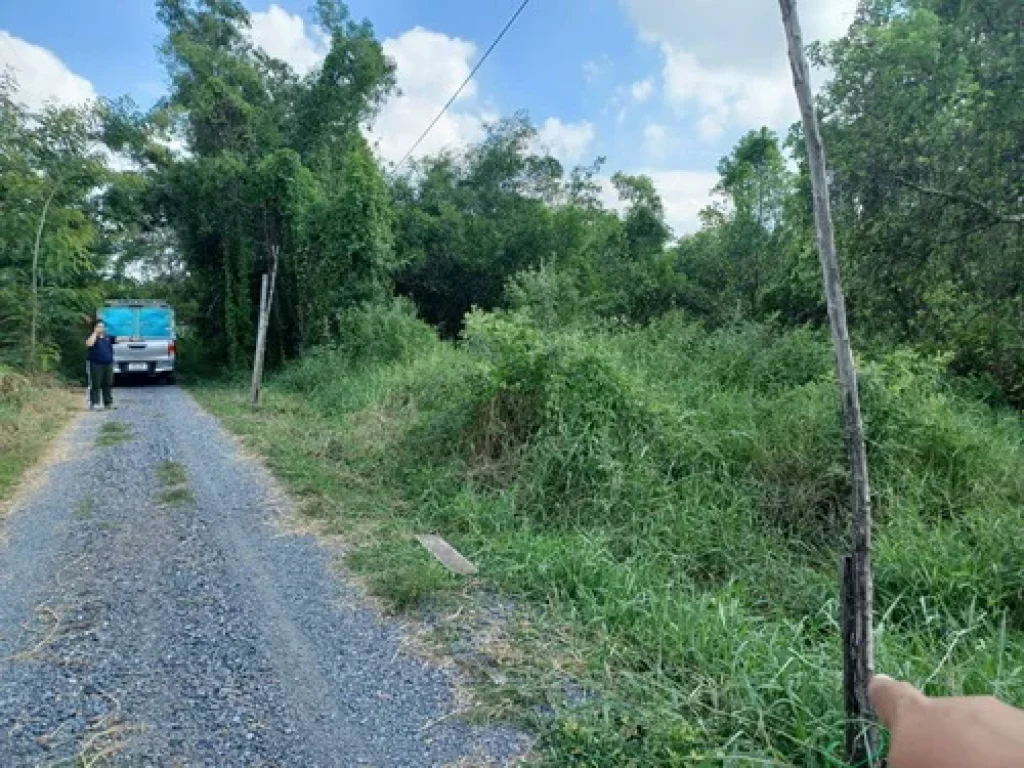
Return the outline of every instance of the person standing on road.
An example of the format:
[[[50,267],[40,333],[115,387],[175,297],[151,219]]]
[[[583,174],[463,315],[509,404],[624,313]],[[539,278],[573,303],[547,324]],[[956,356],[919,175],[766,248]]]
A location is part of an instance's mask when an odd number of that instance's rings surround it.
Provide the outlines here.
[[[106,335],[105,323],[99,319],[95,324],[93,332],[86,340],[90,397],[90,410],[104,407],[110,409],[114,408],[112,393],[114,353],[113,346],[117,339]]]

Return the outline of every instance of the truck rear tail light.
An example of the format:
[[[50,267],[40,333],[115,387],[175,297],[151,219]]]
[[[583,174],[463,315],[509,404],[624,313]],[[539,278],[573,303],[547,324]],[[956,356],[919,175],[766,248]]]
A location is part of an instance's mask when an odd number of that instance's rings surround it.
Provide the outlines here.
[[[172,341],[168,344],[168,355],[173,358],[176,354],[176,342]]]

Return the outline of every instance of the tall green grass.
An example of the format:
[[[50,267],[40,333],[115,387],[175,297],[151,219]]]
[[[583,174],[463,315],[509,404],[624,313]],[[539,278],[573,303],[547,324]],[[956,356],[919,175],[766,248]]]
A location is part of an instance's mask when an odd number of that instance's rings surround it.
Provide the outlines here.
[[[542,330],[522,315],[473,314],[459,345],[442,344],[402,308],[364,310],[348,319],[353,331],[343,347],[311,356],[270,383],[265,410],[253,415],[230,393],[210,391],[203,395],[236,429],[254,436],[278,472],[310,500],[310,511],[348,531],[366,531],[353,564],[404,608],[456,586],[406,540],[409,531],[438,531],[480,565],[483,579],[529,608],[535,625],[519,629],[520,660],[488,700],[541,728],[540,762],[553,765],[623,766],[748,764],[834,765],[842,726],[836,598],[837,557],[846,546],[848,488],[829,343],[818,331],[787,331],[752,325],[708,333],[680,316],[669,316],[644,329],[615,332]],[[1024,699],[1024,446],[1019,419],[960,398],[943,382],[940,363],[902,350],[861,364],[876,506],[877,653],[880,669],[913,680],[933,693],[992,692],[1021,705]]]

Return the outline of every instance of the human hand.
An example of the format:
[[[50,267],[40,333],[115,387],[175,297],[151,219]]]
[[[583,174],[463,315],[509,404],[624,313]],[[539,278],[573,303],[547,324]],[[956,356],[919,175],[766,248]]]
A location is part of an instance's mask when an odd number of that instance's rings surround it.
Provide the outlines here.
[[[1024,768],[1024,712],[1008,706],[991,697],[929,698],[908,683],[896,681],[886,675],[876,675],[870,683],[869,694],[877,715],[890,732],[889,767],[895,768]]]

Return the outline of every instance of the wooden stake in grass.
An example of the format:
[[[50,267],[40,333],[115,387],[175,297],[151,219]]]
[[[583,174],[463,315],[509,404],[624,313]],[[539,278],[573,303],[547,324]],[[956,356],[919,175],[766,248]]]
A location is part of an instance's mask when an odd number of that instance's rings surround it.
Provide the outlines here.
[[[847,721],[846,736],[847,760],[854,765],[875,764],[877,738],[873,728],[868,726],[872,714],[867,692],[870,679],[874,672],[872,628],[871,525],[870,486],[864,434],[860,408],[857,376],[850,339],[831,214],[825,153],[813,100],[808,64],[795,0],[778,0],[788,41],[789,56],[806,139],[812,186],[817,238],[836,358],[853,492],[853,548],[842,564],[844,691]]]
[[[276,245],[271,247],[272,259],[272,266],[270,275],[264,274],[261,286],[261,300],[258,324],[257,341],[251,389],[251,401],[254,406],[258,404],[261,392],[266,340],[268,329],[270,313],[274,295],[280,248]]]
[[[436,559],[449,570],[454,573],[466,576],[476,575],[477,567],[463,556],[441,537],[436,535],[416,535],[416,538],[423,547],[433,554]]]

